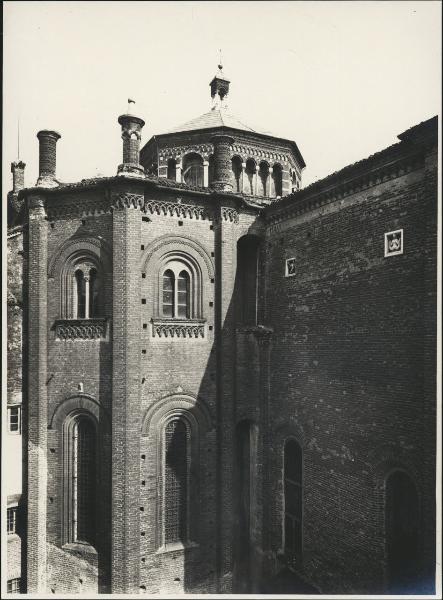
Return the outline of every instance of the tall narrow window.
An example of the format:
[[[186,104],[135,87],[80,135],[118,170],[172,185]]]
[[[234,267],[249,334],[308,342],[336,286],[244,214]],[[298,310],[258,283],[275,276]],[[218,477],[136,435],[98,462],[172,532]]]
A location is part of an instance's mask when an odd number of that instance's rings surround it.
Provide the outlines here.
[[[172,158],[168,160],[167,167],[167,178],[172,180],[176,180],[176,160]]]
[[[175,280],[174,273],[170,270],[166,270],[163,275],[163,316],[168,317],[174,317],[174,294]]]
[[[282,195],[282,168],[280,164],[276,163],[273,167],[273,176],[274,182],[275,196],[277,197],[281,197]]]
[[[79,269],[75,272],[76,288],[77,314],[77,318],[85,318],[86,298],[86,290],[85,279],[83,271]]]
[[[419,551],[418,547],[419,529],[419,516],[418,497],[416,487],[407,473],[397,470],[389,475],[386,482],[386,533],[390,592],[401,594],[409,594],[420,593],[418,577],[419,569]]]
[[[21,434],[21,405],[13,405],[8,407],[8,429],[9,433],[16,434]]]
[[[231,161],[232,165],[232,169],[233,181],[234,191],[241,192],[241,186],[242,164],[242,159],[238,156],[234,156]]]
[[[260,242],[259,238],[253,235],[246,235],[239,239],[237,246],[237,260],[236,289],[237,319],[239,324],[249,326],[253,326],[257,324],[258,296],[258,266]]]
[[[12,506],[14,507],[8,507],[7,510],[7,535],[16,533],[17,525],[17,506]]]
[[[99,288],[99,278],[96,268],[91,268],[89,275],[89,316],[92,318],[98,316],[99,300],[98,302]]]
[[[80,416],[75,421],[72,428],[72,459],[71,476],[72,504],[71,508],[72,520],[72,541],[82,541],[94,544],[95,540],[96,498],[96,435],[94,425],[90,419],[84,416]]]
[[[301,560],[302,552],[302,451],[296,440],[288,440],[285,445],[284,454],[284,543],[285,553],[289,562],[295,563]]]
[[[168,264],[168,268],[163,272],[162,281],[162,316],[168,318],[186,319],[191,318],[191,277],[189,271],[184,268],[184,263],[177,261],[172,261]]]
[[[177,295],[177,317],[188,318],[189,316],[189,274],[185,271],[181,271],[178,276]]]
[[[187,531],[189,459],[188,455],[189,449],[188,439],[189,435],[188,429],[183,419],[173,419],[167,423],[165,428],[164,495],[164,536],[165,544],[177,542],[187,542]]]

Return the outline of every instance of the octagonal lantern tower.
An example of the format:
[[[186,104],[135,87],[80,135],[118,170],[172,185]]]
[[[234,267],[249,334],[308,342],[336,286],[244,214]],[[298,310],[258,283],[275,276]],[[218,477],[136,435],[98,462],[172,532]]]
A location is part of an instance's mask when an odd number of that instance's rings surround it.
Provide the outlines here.
[[[238,119],[229,109],[226,101],[229,93],[230,81],[224,74],[220,63],[217,73],[210,83],[212,107],[209,111],[165,133],[153,136],[141,150],[140,162],[147,174],[151,174],[196,186],[209,187],[214,183],[216,187],[214,164],[214,136],[228,136],[233,140],[229,147],[230,173],[230,186],[232,191],[261,198],[263,202],[276,199],[300,188],[302,171],[305,166],[304,160],[295,142],[290,140],[265,133],[258,132]]]

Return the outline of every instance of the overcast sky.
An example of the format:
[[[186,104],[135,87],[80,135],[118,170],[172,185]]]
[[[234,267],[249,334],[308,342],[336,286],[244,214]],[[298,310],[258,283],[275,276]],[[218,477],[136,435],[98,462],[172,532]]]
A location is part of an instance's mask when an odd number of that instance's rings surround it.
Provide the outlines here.
[[[210,109],[209,82],[217,70],[218,48],[222,48],[225,74],[232,80],[228,106],[242,120],[260,131],[268,131],[296,141],[307,165],[303,175],[304,186],[393,143],[399,133],[439,112],[441,103],[441,3],[432,1],[312,2],[4,2],[4,190],[11,189],[10,161],[17,159],[17,123],[20,119],[20,157],[26,164],[25,185],[34,185],[38,174],[38,129],[57,129],[63,136],[58,143],[57,176],[63,181],[74,181],[99,174],[114,175],[121,160],[121,139],[117,116],[126,111],[128,96],[136,99],[136,112],[146,120],[142,144],[154,134],[161,133]]]

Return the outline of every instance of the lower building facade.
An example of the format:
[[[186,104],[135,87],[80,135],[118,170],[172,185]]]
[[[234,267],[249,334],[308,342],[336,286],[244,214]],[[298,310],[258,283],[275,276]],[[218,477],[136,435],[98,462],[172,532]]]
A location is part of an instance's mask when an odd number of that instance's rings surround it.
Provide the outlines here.
[[[399,143],[273,203],[232,192],[226,167],[231,138],[220,135],[214,142],[214,186],[204,189],[146,175],[124,142],[124,159],[117,176],[61,185],[55,178],[55,132],[40,132],[41,183],[16,193],[23,205],[24,367],[23,429],[27,454],[24,469],[26,520],[23,584],[28,592],[79,593],[240,593],[279,592],[279,575],[290,572],[295,594],[301,581],[321,593],[433,593],[435,586],[437,123],[434,118],[401,134]]]

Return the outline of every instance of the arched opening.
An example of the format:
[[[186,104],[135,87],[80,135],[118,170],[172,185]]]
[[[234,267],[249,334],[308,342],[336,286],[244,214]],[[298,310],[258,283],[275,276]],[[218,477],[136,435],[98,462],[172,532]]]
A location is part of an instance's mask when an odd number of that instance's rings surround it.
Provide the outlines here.
[[[419,508],[419,502],[416,487],[408,474],[401,470],[397,470],[389,474],[386,481],[386,535],[389,587],[391,593],[406,594],[419,593]]]
[[[234,156],[231,161],[232,165],[233,185],[233,190],[237,192],[242,192],[241,185],[242,163],[242,159],[238,156]]]
[[[164,545],[179,542],[186,542],[188,538],[188,509],[189,475],[189,430],[183,419],[175,418],[167,422],[164,432],[164,506],[165,510],[164,519]]]
[[[239,239],[237,245],[237,316],[237,323],[248,326],[253,326],[257,324],[258,316],[258,283],[259,261],[260,240],[257,236],[251,235],[246,235]]]
[[[83,542],[96,546],[97,497],[97,434],[95,421],[87,414],[82,412],[67,418],[65,427],[64,448],[66,470],[64,481],[65,504],[64,535],[65,541],[70,543]]]
[[[85,318],[86,314],[86,284],[84,275],[83,270],[79,269],[75,271],[75,288],[76,310],[76,318]]]
[[[273,174],[274,184],[275,196],[277,197],[281,197],[282,195],[282,167],[279,163],[275,163],[273,167]]]
[[[171,157],[168,161],[167,166],[167,178],[175,181],[176,179],[176,160],[172,158]]]
[[[82,416],[77,419],[73,428],[73,501],[74,533],[73,537],[75,541],[84,541],[95,545],[96,497],[96,441],[95,426],[89,418]]]
[[[299,189],[299,184],[296,173],[294,170],[292,170],[291,175],[291,189],[293,193]]]
[[[168,269],[163,273],[162,304],[162,312],[164,317],[168,317],[172,318],[174,315],[174,296],[175,280],[174,273]]]
[[[259,164],[258,182],[258,186],[257,195],[262,196],[268,196],[269,174],[269,166],[267,162],[263,161]]]
[[[170,260],[167,264],[161,278],[162,284],[162,307],[161,316],[171,318],[188,319],[192,317],[192,277],[189,269],[184,262],[176,260]]]
[[[91,268],[89,275],[89,313],[91,318],[99,317],[99,307],[100,309],[99,295],[100,287],[101,287],[99,275],[95,268]]]
[[[246,167],[245,172],[246,178],[245,193],[252,195],[256,192],[254,191],[256,175],[256,164],[253,158],[248,158],[246,162]]]
[[[190,286],[190,280],[189,273],[184,270],[179,273],[177,281],[177,316],[180,318],[189,318],[190,314],[189,290]]]
[[[203,158],[199,154],[195,153],[190,153],[185,156],[183,160],[183,181],[187,184],[196,186],[203,187],[204,183],[204,177]]]
[[[302,449],[294,439],[290,439],[285,443],[284,452],[284,550],[287,562],[295,566],[301,562],[302,556]]]
[[[211,154],[208,159],[208,185],[210,186],[214,180],[214,156],[215,155]]]

